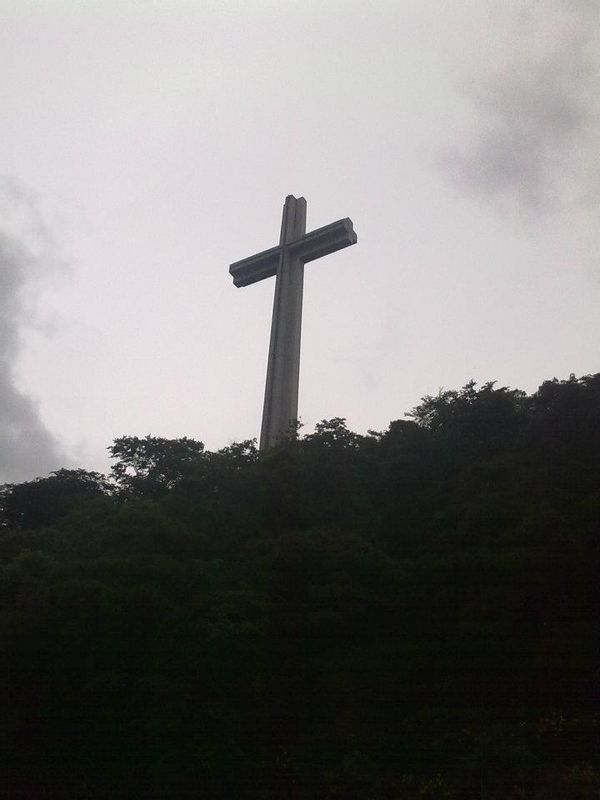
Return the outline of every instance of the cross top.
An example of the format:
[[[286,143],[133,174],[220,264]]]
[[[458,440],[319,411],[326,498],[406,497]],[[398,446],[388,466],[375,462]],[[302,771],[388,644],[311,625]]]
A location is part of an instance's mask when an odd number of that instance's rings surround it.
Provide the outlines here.
[[[304,264],[353,244],[358,240],[350,218],[342,219],[306,234],[306,200],[289,195],[284,204],[279,245],[232,264],[229,269],[236,287],[246,286],[272,276],[276,275],[275,293],[260,444],[260,450],[268,449],[295,430],[297,419],[303,280]]]

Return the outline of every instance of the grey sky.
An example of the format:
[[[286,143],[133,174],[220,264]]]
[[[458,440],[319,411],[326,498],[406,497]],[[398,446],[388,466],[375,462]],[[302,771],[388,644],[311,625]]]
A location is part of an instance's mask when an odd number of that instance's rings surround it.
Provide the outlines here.
[[[600,113],[597,91],[598,73],[594,60],[598,45],[598,10],[590,14],[590,8],[573,4],[571,8],[565,3],[553,14],[538,6],[524,6],[507,27],[509,34],[504,58],[483,69],[483,77],[473,80],[471,92],[477,120],[471,135],[462,144],[453,146],[446,156],[445,165],[459,186],[474,191],[482,198],[519,199],[523,211],[546,212],[574,202],[597,203],[600,198],[600,173],[597,160],[590,162],[599,145]]]
[[[277,243],[283,199],[290,193],[308,198],[308,230],[350,215],[360,238],[357,245],[307,266],[299,413],[308,428],[321,418],[345,415],[353,429],[382,428],[440,387],[457,387],[474,378],[534,390],[543,379],[598,371],[600,281],[598,207],[598,9],[595,3],[539,1],[525,12],[522,2],[393,2],[147,1],[0,2],[1,138],[0,171],[35,191],[55,213],[52,235],[72,267],[60,280],[42,283],[26,271],[11,279],[30,314],[15,321],[4,353],[1,422],[15,403],[39,423],[34,446],[56,456],[56,464],[21,453],[2,457],[0,479],[21,479],[67,463],[106,470],[105,447],[119,434],[192,436],[215,448],[259,433],[274,281],[235,290],[227,271],[228,264]],[[3,314],[13,314],[15,294],[2,289]],[[32,245],[25,230],[18,241],[23,253]]]

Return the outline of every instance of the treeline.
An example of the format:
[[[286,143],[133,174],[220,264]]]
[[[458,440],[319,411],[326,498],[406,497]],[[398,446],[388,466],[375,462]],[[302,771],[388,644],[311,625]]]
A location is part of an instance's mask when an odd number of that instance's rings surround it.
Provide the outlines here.
[[[37,798],[291,798],[551,800],[586,800],[600,794],[597,703],[598,537],[600,530],[600,376],[547,381],[533,395],[489,384],[438,393],[381,432],[353,433],[339,417],[262,455],[251,440],[208,453],[197,440],[124,437],[113,442],[111,476],[70,469],[0,490],[0,601],[3,777],[8,797]]]

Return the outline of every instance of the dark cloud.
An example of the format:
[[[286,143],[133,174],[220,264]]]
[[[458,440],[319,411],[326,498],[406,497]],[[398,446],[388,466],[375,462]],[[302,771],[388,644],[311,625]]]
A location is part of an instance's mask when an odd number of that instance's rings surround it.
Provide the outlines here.
[[[51,237],[45,223],[38,199],[13,179],[0,177],[0,482],[25,480],[48,472],[62,465],[64,457],[57,443],[41,421],[38,410],[33,400],[24,394],[15,384],[15,369],[20,350],[20,335],[23,328],[35,320],[32,299],[40,282],[60,269]]]
[[[598,75],[593,63],[594,39],[589,7],[582,3],[572,3],[567,6],[547,2],[536,5],[537,11],[522,13],[508,36],[503,66],[481,80],[471,94],[476,120],[475,127],[464,143],[446,152],[442,159],[444,170],[462,190],[494,200],[517,200],[521,206],[534,211],[549,210],[571,202],[587,202],[598,199],[598,135],[600,128],[596,91]]]

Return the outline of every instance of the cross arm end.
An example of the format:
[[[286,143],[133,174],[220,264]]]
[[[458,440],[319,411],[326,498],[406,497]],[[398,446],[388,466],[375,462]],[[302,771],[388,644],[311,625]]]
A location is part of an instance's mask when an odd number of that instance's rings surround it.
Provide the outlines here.
[[[290,249],[294,250],[302,259],[304,263],[308,262],[356,243],[357,235],[354,230],[352,220],[348,218],[344,218],[307,234],[296,242],[290,245]]]
[[[280,247],[274,247],[250,257],[230,264],[229,271],[233,278],[233,282],[236,287],[241,287],[246,286],[272,276],[276,274],[281,251]]]

